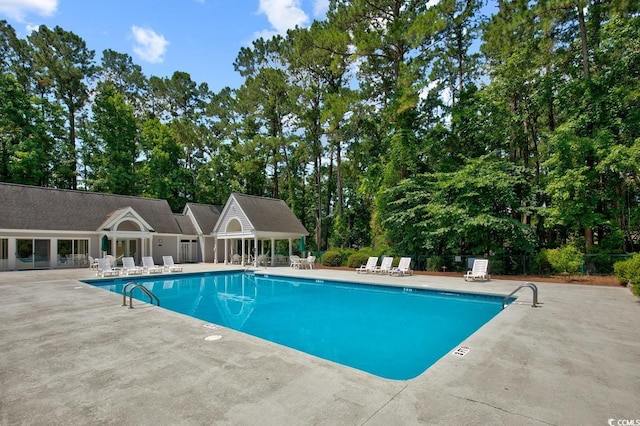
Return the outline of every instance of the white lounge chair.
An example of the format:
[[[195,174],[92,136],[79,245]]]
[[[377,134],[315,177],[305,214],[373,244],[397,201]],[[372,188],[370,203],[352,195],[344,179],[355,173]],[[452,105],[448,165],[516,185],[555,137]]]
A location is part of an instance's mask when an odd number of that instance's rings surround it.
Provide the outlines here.
[[[145,272],[152,274],[153,273],[159,273],[163,272],[163,267],[155,265],[154,261],[152,257],[148,256],[149,257],[142,257],[143,268]]]
[[[98,269],[98,263],[96,259],[91,256],[88,256],[89,266],[90,269]]]
[[[231,258],[232,265],[233,264],[240,264],[242,260],[242,257],[238,254],[233,254]]]
[[[369,257],[366,265],[361,265],[360,267],[356,268],[356,272],[358,273],[363,272],[370,273],[374,273],[377,268],[377,265],[378,257]]]
[[[109,259],[105,258],[100,258],[96,260],[98,264],[96,276],[100,276],[104,277],[109,276],[118,276],[120,271],[112,268]]]
[[[474,259],[473,265],[471,270],[467,271],[467,272],[464,276],[465,281],[480,279],[482,281],[488,280],[488,266],[489,262],[488,259]]]
[[[393,257],[390,257],[386,256],[388,257],[384,257],[379,267],[377,267],[375,271],[376,273],[387,274],[391,273],[392,264],[394,259]]]
[[[128,275],[131,275],[142,274],[144,270],[142,267],[135,265],[135,261],[134,261],[133,257],[124,257],[122,258],[123,268],[123,272]]]
[[[396,275],[401,276],[406,275],[410,275],[414,274],[410,267],[411,262],[411,258],[409,257],[401,257],[401,258],[397,267],[392,269],[390,273],[392,275]]]
[[[172,256],[163,256],[164,269],[169,271],[172,272],[182,272],[183,269],[181,265],[177,265],[175,264]]]

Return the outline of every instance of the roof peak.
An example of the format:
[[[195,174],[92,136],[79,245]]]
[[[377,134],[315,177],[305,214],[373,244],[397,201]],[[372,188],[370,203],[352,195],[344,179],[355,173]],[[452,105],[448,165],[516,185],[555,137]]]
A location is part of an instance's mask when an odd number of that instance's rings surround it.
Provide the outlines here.
[[[238,196],[250,198],[254,198],[264,200],[270,200],[284,202],[284,200],[277,198],[271,197],[267,197],[255,195],[246,194],[235,192],[234,192],[230,195],[234,196]]]
[[[0,182],[0,186],[9,186],[18,187],[41,190],[74,193],[89,194],[106,196],[111,197],[116,197],[134,199],[141,199],[159,201],[166,201],[158,198],[151,198],[139,196],[127,195],[119,194],[107,193],[85,190],[77,190],[61,188],[43,187],[45,186],[31,185],[21,184],[4,182]]]

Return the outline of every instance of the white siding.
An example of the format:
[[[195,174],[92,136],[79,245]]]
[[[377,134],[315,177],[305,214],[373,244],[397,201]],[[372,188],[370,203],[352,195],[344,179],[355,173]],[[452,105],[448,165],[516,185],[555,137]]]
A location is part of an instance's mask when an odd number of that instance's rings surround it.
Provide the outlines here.
[[[236,219],[240,222],[242,226],[243,232],[248,232],[251,228],[251,224],[242,210],[234,199],[226,211],[221,219],[220,224],[221,222],[220,233],[224,234],[226,231],[230,220]]]

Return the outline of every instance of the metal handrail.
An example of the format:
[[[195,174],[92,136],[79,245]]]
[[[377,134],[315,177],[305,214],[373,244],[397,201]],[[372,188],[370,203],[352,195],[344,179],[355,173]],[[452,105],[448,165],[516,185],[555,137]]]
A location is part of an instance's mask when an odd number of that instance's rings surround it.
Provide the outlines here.
[[[507,301],[517,292],[521,289],[524,288],[529,288],[532,290],[533,294],[533,300],[532,307],[537,307],[538,303],[538,290],[536,285],[530,282],[527,282],[522,284],[511,293],[504,298],[503,300],[502,309],[504,309],[507,305]]]
[[[150,297],[150,302],[152,305],[155,299],[157,306],[160,306],[160,299],[156,296],[148,289],[141,284],[134,282],[128,282],[123,288],[123,306],[127,306],[126,300],[126,296],[127,290],[131,287],[129,291],[129,308],[133,310],[132,299],[132,294],[135,289],[138,288]]]

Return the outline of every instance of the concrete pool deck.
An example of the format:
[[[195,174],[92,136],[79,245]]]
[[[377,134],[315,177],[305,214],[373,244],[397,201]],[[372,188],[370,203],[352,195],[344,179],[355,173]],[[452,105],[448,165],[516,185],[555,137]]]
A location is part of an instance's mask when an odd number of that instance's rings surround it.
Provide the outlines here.
[[[608,420],[640,419],[640,302],[626,288],[538,283],[541,307],[531,308],[531,290],[521,289],[518,300],[462,343],[471,349],[464,357],[448,354],[417,378],[405,381],[387,380],[225,328],[212,330],[202,321],[137,302],[133,310],[122,307],[122,296],[77,281],[96,277],[88,269],[0,272],[0,425],[28,424],[245,425],[405,425],[420,424],[607,425]],[[403,277],[374,276],[347,271],[268,268],[268,273],[397,285],[508,294],[523,282],[496,280],[483,283],[454,278],[419,275]],[[185,272],[228,270],[225,265],[185,265]],[[206,336],[221,335],[220,341],[206,341]]]

